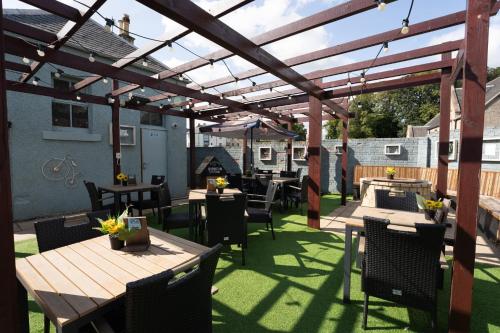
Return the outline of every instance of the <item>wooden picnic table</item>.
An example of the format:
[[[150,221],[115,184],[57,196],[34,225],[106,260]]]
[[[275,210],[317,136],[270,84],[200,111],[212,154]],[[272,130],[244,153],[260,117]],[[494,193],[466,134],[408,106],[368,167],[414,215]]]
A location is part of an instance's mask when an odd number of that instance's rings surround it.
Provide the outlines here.
[[[139,202],[143,202],[143,193],[151,191],[159,190],[161,184],[156,184],[138,183],[133,185],[130,184],[126,186],[113,184],[114,185],[109,185],[98,187],[101,191],[113,193],[114,197],[115,211],[119,212],[121,208],[121,195],[128,194],[136,192],[138,193],[138,198]],[[142,216],[142,207],[138,207],[139,211],[139,215]]]
[[[410,212],[380,208],[360,206],[358,202],[348,202],[347,206],[342,206],[335,210],[332,215],[331,221],[343,223],[345,227],[344,281],[344,294],[343,299],[344,303],[350,303],[351,267],[352,239],[353,230],[359,232],[364,230],[363,216],[370,216],[383,219],[387,219],[391,221],[389,228],[400,230],[411,231],[415,231],[415,224],[420,223],[435,223],[431,220],[427,220],[424,213]]]
[[[169,269],[179,273],[199,263],[200,255],[207,252],[209,248],[169,234],[150,228],[151,247],[146,251],[133,253],[111,250],[108,236],[102,236],[21,259],[16,259],[16,270],[18,281],[20,306],[27,310],[27,292],[32,296],[60,333],[77,332],[79,328],[98,318],[115,306],[125,294],[127,283],[151,276]],[[29,319],[26,311],[25,323]]]

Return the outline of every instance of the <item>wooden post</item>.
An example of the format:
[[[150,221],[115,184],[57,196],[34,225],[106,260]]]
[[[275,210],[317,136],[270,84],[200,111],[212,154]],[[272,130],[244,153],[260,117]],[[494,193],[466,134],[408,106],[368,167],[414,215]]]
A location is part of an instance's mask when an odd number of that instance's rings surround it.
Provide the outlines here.
[[[449,148],[450,116],[451,81],[450,80],[451,68],[446,68],[441,70],[440,97],[440,122],[439,133],[438,156],[437,167],[438,165],[436,190],[438,198],[446,197],[447,193],[448,161]],[[451,53],[446,53],[442,55],[442,60],[447,60],[451,59]]]
[[[248,146],[247,148],[248,143],[248,139],[247,134],[248,136],[248,130],[246,130],[242,141],[242,174],[245,174],[248,169],[248,155],[247,157],[248,151]]]
[[[286,163],[286,170],[288,171],[292,171],[292,138],[289,138],[287,141],[287,148],[286,152],[287,156]],[[287,125],[287,129],[290,131],[292,131],[292,126],[293,126],[292,122],[288,122]]]
[[[321,174],[321,146],[322,124],[322,105],[319,99],[309,95],[309,131],[308,139],[308,173],[309,177],[308,186],[308,226],[312,228],[319,229],[320,227],[320,196]]]
[[[347,179],[348,157],[348,127],[349,121],[348,117],[342,117],[342,151],[341,164],[342,168],[341,175],[341,205],[345,206],[347,201]]]
[[[120,132],[120,101],[119,96],[116,96],[114,101],[112,105],[112,129],[113,145],[112,149],[113,153],[113,178],[114,184],[119,184],[119,180],[115,177],[121,172],[121,155]],[[119,80],[113,80],[113,91],[119,88]]]
[[[15,332],[19,330],[18,324],[17,287],[15,265],[13,226],[12,199],[10,167],[8,115],[6,97],[5,68],[4,36],[3,23],[3,19],[0,19],[0,255],[0,280],[2,287],[2,297],[0,297],[0,322],[2,327],[2,331],[9,332]],[[3,12],[2,5],[2,1],[0,1],[0,12]]]
[[[480,180],[484,123],[485,101],[485,89],[487,77],[487,63],[489,23],[491,0],[467,0],[467,15],[466,13],[464,64],[462,119],[460,129],[459,169],[457,205],[457,225],[454,255],[449,318],[449,332],[468,332],[470,328],[470,323],[472,307],[472,296],[477,224],[477,217],[480,189]]]
[[[190,150],[190,160],[189,164],[190,180],[190,188],[195,190],[196,186],[196,176],[195,172],[196,166],[195,167],[196,161],[196,153],[195,132],[195,118],[191,117],[189,119],[189,129],[190,147],[189,152]]]

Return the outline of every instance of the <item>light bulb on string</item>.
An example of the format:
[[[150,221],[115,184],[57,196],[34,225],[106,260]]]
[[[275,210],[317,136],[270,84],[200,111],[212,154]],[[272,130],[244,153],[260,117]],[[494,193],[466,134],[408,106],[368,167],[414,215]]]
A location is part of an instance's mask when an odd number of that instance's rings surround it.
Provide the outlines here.
[[[140,89],[140,91],[144,93],[145,91],[145,90],[144,86],[141,86]]]
[[[221,94],[220,96],[220,100],[223,100],[224,98],[224,94]]]
[[[383,11],[385,10],[386,6],[386,4],[384,0],[379,0],[378,3],[378,10]]]
[[[200,91],[203,95],[205,93],[205,89],[202,85]]]
[[[103,83],[106,84],[108,83],[108,80],[105,76],[102,80]]]
[[[366,82],[365,73],[366,72],[362,72],[361,75],[360,82],[364,84]]]
[[[45,52],[42,47],[43,46],[39,46],[37,50],[37,52],[38,56],[43,57],[45,56]]]
[[[57,70],[54,74],[54,75],[56,78],[60,78],[63,73],[64,73],[61,69],[57,69]]]
[[[347,87],[351,87],[352,85],[352,83],[349,78],[347,82]]]
[[[389,50],[389,44],[387,41],[383,43],[383,50],[386,54]]]
[[[142,62],[142,66],[144,67],[148,67],[148,62],[146,58],[143,58]]]
[[[89,62],[93,63],[95,62],[95,58],[93,53],[90,53],[88,58]]]
[[[108,96],[108,102],[109,104],[113,104],[115,102],[115,98],[114,98],[110,96],[109,98]]]
[[[239,87],[239,78],[237,77],[235,77],[234,86],[236,89]]]
[[[210,66],[210,70],[211,68],[213,71],[214,67],[214,59],[209,59]]]
[[[81,101],[81,97],[79,93],[78,95],[77,93],[76,98],[78,101]]]
[[[34,77],[33,82],[32,80],[32,84],[35,86],[38,86],[40,79],[38,77]]]
[[[172,98],[169,96],[168,96],[167,100],[170,104],[172,102]]]
[[[30,63],[30,59],[26,58],[28,57],[23,57],[22,61],[23,61],[24,64],[29,64]]]
[[[404,35],[408,34],[410,30],[409,25],[409,19],[404,19],[402,22],[403,27],[402,25],[401,33]]]
[[[173,44],[170,42],[166,45],[168,45],[169,51],[170,52],[174,52]]]

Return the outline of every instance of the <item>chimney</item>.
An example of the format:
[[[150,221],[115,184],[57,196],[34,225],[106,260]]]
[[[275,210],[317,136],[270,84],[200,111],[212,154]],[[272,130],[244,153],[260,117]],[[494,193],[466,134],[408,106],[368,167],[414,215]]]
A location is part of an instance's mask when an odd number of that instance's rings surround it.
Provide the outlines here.
[[[135,39],[129,34],[130,20],[130,18],[128,14],[124,14],[122,19],[118,21],[119,30],[119,35],[130,43],[133,44]]]

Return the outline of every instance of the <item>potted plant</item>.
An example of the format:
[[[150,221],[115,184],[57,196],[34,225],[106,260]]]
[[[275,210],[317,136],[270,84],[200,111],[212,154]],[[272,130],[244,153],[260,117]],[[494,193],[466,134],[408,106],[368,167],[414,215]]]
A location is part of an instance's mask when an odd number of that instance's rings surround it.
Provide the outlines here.
[[[387,168],[386,169],[386,175],[388,179],[394,179],[395,174],[396,176],[396,171],[394,167],[389,167]]]
[[[114,217],[109,216],[106,220],[97,219],[101,226],[93,229],[99,230],[101,233],[109,235],[111,249],[115,250],[119,250],[124,247],[126,240],[136,232],[128,230],[124,221],[124,218],[128,216],[128,206],[121,215]]]
[[[223,194],[224,190],[224,188],[228,186],[229,184],[226,178],[222,177],[218,177],[216,180],[216,187],[219,194]]]
[[[116,176],[117,180],[119,180],[121,182],[122,186],[127,186],[128,184],[128,175],[124,174],[126,173],[121,172]]]
[[[429,220],[433,219],[435,215],[437,210],[442,208],[444,206],[443,205],[442,201],[438,200],[439,201],[429,200],[425,200],[424,203],[424,211],[427,219]]]

